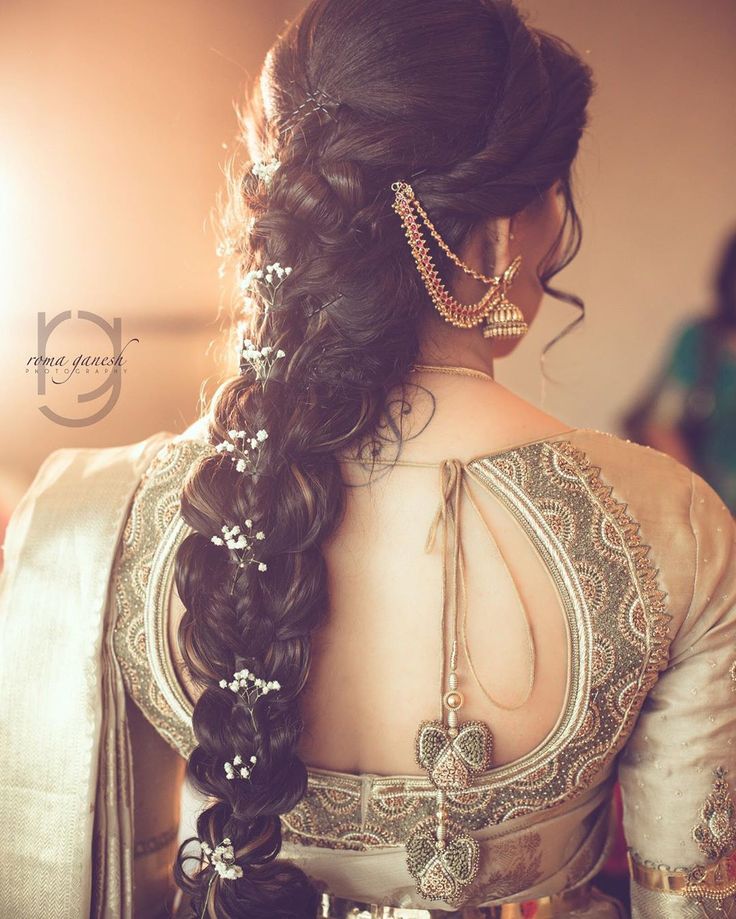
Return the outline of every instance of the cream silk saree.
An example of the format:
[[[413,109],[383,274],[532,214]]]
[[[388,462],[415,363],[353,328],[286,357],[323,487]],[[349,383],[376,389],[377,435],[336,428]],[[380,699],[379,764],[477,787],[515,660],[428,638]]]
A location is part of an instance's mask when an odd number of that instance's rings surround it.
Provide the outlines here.
[[[0,917],[40,917],[132,917],[132,849],[131,762],[124,717],[124,686],[110,647],[108,583],[118,541],[134,491],[166,436],[156,435],[134,446],[101,450],[59,450],[48,457],[12,517],[5,540],[5,563],[0,584],[0,695],[2,702],[0,753],[0,817],[4,830],[0,847]]]
[[[726,506],[705,482],[665,455],[594,430],[580,429],[472,461],[466,468],[476,487],[487,487],[512,506],[560,575],[580,659],[572,667],[569,706],[537,761],[488,773],[457,806],[482,848],[482,870],[473,902],[482,906],[528,900],[584,884],[601,869],[611,841],[611,788],[617,775],[623,791],[625,829],[630,849],[633,918],[692,917],[736,915],[730,890],[736,880],[736,820],[731,779],[736,782],[736,528]],[[171,504],[204,444],[160,433],[136,445],[105,450],[62,450],[50,455],[13,516],[5,542],[6,563],[0,584],[0,684],[3,706],[0,752],[0,916],[132,917],[132,781],[124,702],[131,660],[117,659],[114,629],[119,597],[111,587],[124,526],[132,513],[144,521],[156,558],[129,558],[139,569],[130,610],[139,617],[141,666],[149,668],[155,693],[137,689],[136,703],[162,736],[185,756],[193,743],[188,712],[155,636],[162,634],[161,597],[177,545],[187,530],[176,515],[155,512]],[[284,819],[283,857],[292,859],[336,896],[417,909],[442,906],[417,899],[401,842],[408,821],[432,806],[430,788],[402,777],[359,777],[311,768],[309,793]],[[599,901],[564,915],[603,919],[621,916],[614,903]]]

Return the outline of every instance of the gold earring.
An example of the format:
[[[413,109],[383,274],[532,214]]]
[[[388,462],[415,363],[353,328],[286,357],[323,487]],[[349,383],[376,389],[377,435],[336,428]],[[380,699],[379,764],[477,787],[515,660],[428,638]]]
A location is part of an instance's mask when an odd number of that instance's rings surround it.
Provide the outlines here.
[[[485,338],[502,337],[502,338],[523,336],[528,330],[528,326],[520,309],[508,299],[506,292],[517,273],[520,265],[521,256],[517,256],[503,273],[501,277],[499,286],[491,303],[491,310],[485,318],[482,334]]]
[[[418,200],[411,186],[403,181],[397,181],[390,186],[395,193],[393,208],[401,219],[417,267],[432,300],[441,315],[450,323],[461,328],[471,328],[483,322],[483,337],[522,335],[527,331],[527,326],[519,309],[507,299],[506,292],[522,261],[521,255],[517,256],[501,276],[486,276],[467,265],[453,252],[442,238]],[[476,279],[489,284],[489,289],[476,303],[464,304],[453,297],[441,279],[421,230],[418,218],[422,220],[445,254],[463,271]]]

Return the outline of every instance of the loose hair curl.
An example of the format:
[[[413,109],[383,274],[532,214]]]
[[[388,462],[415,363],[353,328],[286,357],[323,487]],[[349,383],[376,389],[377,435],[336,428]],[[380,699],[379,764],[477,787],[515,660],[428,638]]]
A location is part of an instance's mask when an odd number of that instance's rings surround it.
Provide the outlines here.
[[[276,262],[293,268],[272,304],[253,298],[247,330],[255,345],[285,350],[264,385],[250,366],[219,388],[209,412],[210,439],[225,440],[228,430],[267,431],[256,473],[239,473],[227,455],[213,454],[202,461],[182,492],[182,515],[193,530],[177,552],[176,585],[186,610],[179,629],[179,643],[190,673],[203,689],[194,709],[193,726],[198,745],[188,761],[188,777],[209,801],[197,821],[198,837],[213,846],[230,837],[242,878],[213,880],[206,914],[231,919],[314,919],[318,908],[318,889],[298,866],[281,858],[281,815],[295,807],[307,789],[307,769],[296,750],[303,727],[298,700],[310,672],[310,636],[323,623],[329,603],[322,544],[336,529],[344,510],[344,488],[338,456],[342,451],[376,443],[376,433],[387,425],[400,444],[400,429],[390,418],[390,393],[403,385],[419,350],[421,321],[433,310],[392,207],[391,183],[400,178],[410,181],[450,247],[456,252],[480,221],[516,214],[536,202],[556,180],[562,180],[567,213],[556,245],[557,263],[537,266],[544,290],[585,310],[579,298],[549,288],[547,281],[575,256],[582,238],[570,188],[571,169],[586,122],[586,107],[594,86],[589,68],[563,40],[529,26],[511,0],[314,0],[271,48],[241,119],[248,159],[229,168],[229,193],[223,215],[225,247],[241,274]],[[210,542],[211,536],[252,516],[267,537],[257,546],[268,572],[247,565],[231,595],[228,555]],[[244,666],[283,687],[254,707],[253,718],[219,682]],[[174,876],[200,911],[212,875],[205,870],[191,876],[184,871],[186,841],[179,850]],[[236,752],[258,758],[250,781],[228,780],[222,766]],[[293,119],[292,115],[312,92],[326,93],[336,104]],[[253,161],[277,157],[281,165],[267,182],[251,172]],[[435,262],[445,278],[452,276],[452,263],[435,247]]]

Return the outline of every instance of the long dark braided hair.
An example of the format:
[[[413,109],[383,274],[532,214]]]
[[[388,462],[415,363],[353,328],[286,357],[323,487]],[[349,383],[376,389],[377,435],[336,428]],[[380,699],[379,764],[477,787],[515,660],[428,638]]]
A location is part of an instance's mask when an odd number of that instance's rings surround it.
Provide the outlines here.
[[[419,354],[420,323],[433,310],[392,207],[392,181],[408,179],[454,252],[481,221],[516,214],[537,202],[555,181],[562,180],[567,214],[555,246],[556,263],[537,266],[544,290],[583,309],[580,299],[550,288],[547,281],[573,259],[580,245],[580,226],[571,195],[571,169],[586,122],[586,109],[593,87],[591,72],[565,41],[529,27],[511,0],[314,0],[274,44],[242,115],[247,160],[229,167],[230,186],[224,213],[225,247],[247,287],[247,349],[271,348],[267,381],[261,359],[245,360],[240,374],[220,387],[210,409],[209,427],[212,443],[233,443],[201,461],[182,495],[182,514],[193,530],[177,553],[176,586],[186,608],[179,632],[182,655],[201,691],[192,722],[198,744],[188,762],[188,778],[209,802],[197,820],[198,837],[211,850],[226,839],[232,844],[231,877],[223,877],[206,861],[195,875],[184,870],[186,842],[180,848],[175,869],[177,884],[191,894],[195,911],[226,919],[312,919],[318,910],[318,890],[301,869],[278,856],[281,845],[281,817],[305,795],[308,771],[296,752],[303,725],[298,702],[310,672],[310,639],[328,611],[327,577],[321,544],[334,532],[345,507],[339,452],[376,444],[376,432],[385,429],[389,394],[407,385],[408,370]],[[249,706],[227,683],[242,669],[281,686]],[[226,777],[236,755],[252,765],[249,777]],[[443,278],[453,278],[451,263],[440,250],[432,252]],[[267,175],[252,166],[273,157],[280,163]]]

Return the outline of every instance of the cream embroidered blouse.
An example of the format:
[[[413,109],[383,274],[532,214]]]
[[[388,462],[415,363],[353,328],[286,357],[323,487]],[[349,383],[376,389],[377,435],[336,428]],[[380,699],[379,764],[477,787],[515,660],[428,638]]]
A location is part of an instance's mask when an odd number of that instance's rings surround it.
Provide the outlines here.
[[[461,473],[492,493],[512,512],[536,547],[563,599],[569,633],[569,683],[566,703],[551,734],[527,756],[479,775],[467,791],[449,796],[449,813],[481,842],[482,862],[470,902],[479,905],[540,896],[578,885],[599,871],[611,843],[611,787],[617,775],[623,789],[625,830],[630,849],[633,919],[709,915],[710,905],[736,888],[736,819],[730,779],[736,780],[736,524],[719,496],[699,477],[666,455],[593,429],[577,429],[459,463]],[[144,475],[133,500],[114,570],[113,593],[117,616],[113,644],[128,693],[161,736],[186,758],[196,743],[191,728],[192,705],[176,677],[167,638],[167,615],[176,549],[189,531],[177,512],[183,479],[211,446],[179,436],[166,443]],[[402,855],[404,841],[417,820],[434,812],[435,800],[432,783],[416,776],[357,775],[311,767],[307,795],[283,819],[283,857],[297,860],[337,896],[422,907]],[[614,917],[602,903],[584,916]]]

